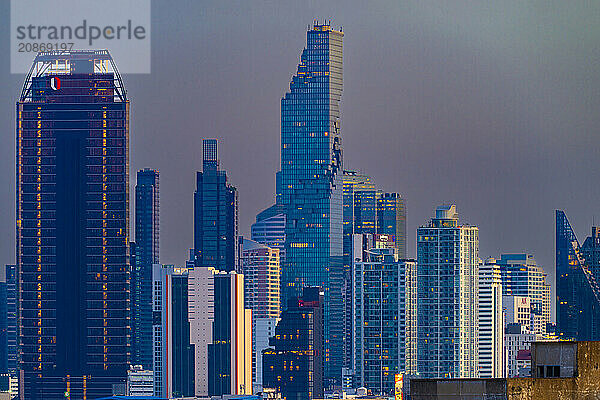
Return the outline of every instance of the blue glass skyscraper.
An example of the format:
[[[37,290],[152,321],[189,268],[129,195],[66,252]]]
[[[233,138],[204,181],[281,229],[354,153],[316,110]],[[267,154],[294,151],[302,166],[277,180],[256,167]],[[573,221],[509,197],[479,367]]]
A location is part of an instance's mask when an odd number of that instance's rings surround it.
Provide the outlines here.
[[[17,150],[16,159],[16,254],[18,298],[17,306],[21,397],[29,400],[64,398],[97,398],[111,395],[114,384],[125,382],[129,360],[130,338],[128,242],[129,224],[129,101],[114,62],[106,50],[39,52],[27,77],[19,100],[16,105],[17,116],[16,131]]]
[[[325,374],[328,384],[340,383],[343,357],[343,307],[341,293],[343,263],[342,200],[343,181],[342,170],[342,151],[339,104],[342,92],[342,50],[343,32],[332,29],[330,24],[316,24],[307,33],[307,46],[302,53],[300,62],[290,84],[290,89],[281,100],[281,169],[277,178],[277,203],[283,206],[286,217],[285,238],[285,261],[282,267],[282,300],[301,296],[303,286],[321,286],[325,293]]]
[[[238,269],[238,204],[237,189],[228,183],[226,171],[220,170],[219,165],[217,143],[217,139],[203,139],[203,172],[197,172],[197,186],[194,195],[194,260],[195,266],[210,267],[223,271],[232,271]]]
[[[135,257],[132,257],[132,287],[131,291],[132,315],[132,360],[134,364],[142,365],[144,369],[152,370],[152,264],[159,264],[159,172],[151,169],[145,169],[137,172],[137,180],[135,190]]]
[[[564,212],[556,209],[556,260],[557,332],[561,338],[576,340],[600,340],[600,287],[595,273],[598,269],[595,249],[600,246],[600,241],[597,237],[597,230],[593,229],[592,237],[585,241],[584,246],[580,247],[579,242]]]

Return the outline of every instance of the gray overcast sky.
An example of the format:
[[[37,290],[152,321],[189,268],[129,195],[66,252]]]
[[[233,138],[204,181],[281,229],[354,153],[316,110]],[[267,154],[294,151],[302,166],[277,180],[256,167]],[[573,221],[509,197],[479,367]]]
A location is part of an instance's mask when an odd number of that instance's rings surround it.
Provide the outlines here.
[[[131,101],[131,185],[137,168],[154,167],[161,172],[161,262],[182,264],[192,243],[192,201],[196,171],[201,167],[201,137],[218,137],[221,163],[240,192],[240,231],[247,234],[257,212],[274,202],[275,173],[279,164],[279,139],[280,99],[286,91],[305,44],[307,26],[314,18],[329,19],[344,30],[344,84],[342,123],[345,167],[369,173],[382,189],[403,193],[408,203],[409,254],[415,255],[415,228],[429,220],[437,204],[455,201],[463,221],[480,227],[480,249],[482,258],[505,252],[532,252],[547,271],[554,277],[554,208],[565,209],[581,241],[588,234],[593,216],[600,222],[599,126],[600,122],[600,2],[542,0],[489,2],[467,1],[247,1],[154,1],[152,5],[152,74],[123,76]],[[0,263],[14,263],[14,227],[15,103],[25,76],[9,74],[9,57],[0,59],[0,122],[3,133],[0,145],[0,180],[3,223],[0,229]],[[9,1],[0,2],[0,51],[9,54]]]

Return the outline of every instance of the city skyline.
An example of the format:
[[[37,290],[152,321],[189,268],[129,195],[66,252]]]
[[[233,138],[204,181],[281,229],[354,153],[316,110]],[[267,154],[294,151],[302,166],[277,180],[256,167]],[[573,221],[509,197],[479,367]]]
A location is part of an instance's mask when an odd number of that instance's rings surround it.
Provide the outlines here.
[[[446,202],[456,202],[463,216],[467,216],[467,222],[479,226],[486,236],[481,237],[482,258],[498,255],[502,252],[514,252],[525,251],[534,254],[539,263],[549,274],[549,281],[554,285],[553,217],[554,209],[565,209],[577,230],[577,235],[584,238],[594,211],[584,204],[592,204],[592,199],[597,198],[597,189],[575,183],[577,179],[571,173],[565,174],[565,158],[562,148],[555,148],[553,152],[546,154],[542,150],[532,151],[530,157],[510,155],[507,164],[512,160],[523,167],[493,167],[491,171],[497,170],[509,172],[508,176],[512,178],[513,186],[506,182],[498,187],[482,185],[494,191],[476,190],[467,190],[472,186],[483,183],[482,178],[490,172],[488,163],[493,165],[503,153],[482,154],[481,150],[488,149],[489,145],[498,144],[489,132],[485,132],[475,142],[475,149],[481,152],[468,153],[478,159],[475,163],[448,168],[448,175],[442,174],[443,180],[430,171],[426,173],[417,171],[411,167],[410,149],[414,149],[414,137],[419,130],[407,129],[401,136],[402,140],[395,138],[390,142],[397,145],[388,147],[399,152],[401,161],[403,156],[408,160],[391,163],[390,150],[380,141],[391,138],[389,133],[379,127],[376,135],[370,135],[373,143],[367,146],[368,142],[361,138],[361,118],[372,122],[373,116],[368,112],[355,113],[357,109],[355,100],[349,100],[357,95],[358,88],[370,85],[369,80],[356,73],[361,69],[360,52],[357,44],[346,53],[346,82],[343,113],[344,117],[344,143],[346,167],[358,169],[362,172],[373,176],[376,184],[383,186],[385,190],[398,190],[406,197],[408,213],[408,256],[415,256],[415,228],[426,220],[431,208],[439,203]],[[171,130],[160,130],[162,126],[160,122],[155,129],[145,121],[144,111],[152,110],[163,106],[164,99],[156,99],[149,102],[143,98],[148,92],[141,87],[147,85],[149,77],[139,76],[125,76],[125,83],[139,108],[139,113],[133,113],[132,130],[132,155],[131,172],[146,167],[159,169],[167,181],[172,181],[163,185],[163,215],[161,221],[163,226],[162,257],[165,262],[173,262],[183,265],[187,254],[187,250],[192,244],[190,238],[191,227],[187,213],[178,210],[190,210],[191,200],[188,193],[193,185],[193,175],[200,165],[200,137],[217,137],[221,140],[223,165],[230,173],[232,182],[240,190],[241,214],[240,229],[243,234],[248,236],[250,224],[258,211],[268,206],[272,200],[273,172],[277,169],[276,165],[278,157],[277,147],[278,129],[278,100],[292,74],[298,59],[298,49],[303,46],[303,39],[298,34],[315,15],[330,15],[334,17],[332,23],[344,26],[348,42],[365,43],[366,26],[370,20],[382,20],[380,16],[372,15],[364,21],[358,21],[356,16],[348,15],[347,11],[334,12],[334,10],[323,12],[314,7],[306,12],[309,16],[302,14],[294,19],[293,26],[285,29],[284,37],[280,39],[265,34],[258,26],[261,20],[256,13],[250,15],[251,25],[242,25],[246,30],[255,32],[258,37],[268,41],[269,46],[279,49],[283,42],[291,48],[279,56],[275,50],[270,49],[268,55],[277,55],[277,60],[273,59],[273,69],[281,69],[276,73],[277,79],[273,78],[274,83],[269,85],[264,96],[268,97],[267,106],[259,105],[263,113],[273,114],[266,119],[260,118],[250,120],[252,131],[270,132],[258,138],[255,148],[262,148],[267,142],[269,151],[263,150],[260,154],[269,158],[264,163],[262,158],[253,158],[265,164],[264,172],[252,173],[242,179],[244,172],[256,170],[247,168],[249,159],[239,158],[238,150],[249,147],[248,139],[241,140],[239,145],[234,143],[242,138],[236,131],[243,131],[241,118],[234,115],[233,128],[223,124],[222,118],[216,117],[217,121],[202,123],[204,132],[188,127],[195,126],[196,118],[189,109],[178,127],[187,126],[191,132],[181,134],[181,140],[168,139],[179,144],[167,147],[167,158],[154,152],[150,146],[160,148],[157,144],[163,144],[161,137],[170,138],[173,134],[163,134]],[[523,142],[517,142],[512,133],[499,136],[505,143],[500,145],[505,151],[510,149],[525,153],[529,150],[535,150],[537,145],[543,142],[549,145],[572,143],[576,150],[580,151],[577,162],[571,161],[566,164],[571,167],[566,169],[572,172],[576,166],[581,165],[581,174],[585,175],[586,168],[593,176],[593,170],[585,167],[593,165],[590,159],[594,152],[584,149],[586,143],[592,143],[589,137],[578,128],[579,135],[569,134],[575,136],[575,143],[565,135],[554,136],[547,142],[542,130],[538,130],[538,135],[529,136],[525,133]],[[4,263],[14,263],[14,248],[11,244],[15,230],[7,226],[1,233],[3,240],[0,254],[4,257]],[[182,168],[180,164],[176,164],[180,171],[180,178],[168,164],[185,147],[189,147],[193,157],[189,157],[190,168]],[[463,145],[471,138],[470,134],[457,134],[457,124],[472,130],[470,122],[460,122],[463,118],[457,117],[449,131]],[[248,100],[247,95],[236,99],[230,91],[218,97],[217,105],[240,108],[239,102],[244,99]],[[397,104],[404,105],[399,110],[410,110],[412,101],[422,102],[426,100],[424,94],[416,97],[414,95],[401,100],[393,96],[394,103],[393,110],[398,110]],[[7,153],[6,157],[1,157],[7,166],[6,170],[10,171],[14,153],[13,138],[6,134],[6,146],[2,146]],[[429,178],[434,184],[438,180],[454,182],[457,188],[450,188],[448,183],[441,183],[435,193],[422,194]],[[381,36],[370,33],[366,37],[374,43],[379,41],[383,42],[373,50],[378,55],[384,48],[397,49],[397,45],[389,46],[390,42],[381,41]],[[175,76],[152,88],[162,95],[161,90],[167,90],[169,85],[180,89],[181,82]],[[440,141],[433,141],[431,136],[424,135],[423,143],[432,146],[434,151],[446,144],[445,140],[437,135],[445,132],[432,136]],[[17,89],[22,83],[22,76],[16,75],[8,78],[10,93],[16,93]],[[254,46],[249,46],[250,50],[242,54],[251,56],[251,60],[256,60],[258,56],[265,55]],[[2,174],[1,182],[10,188],[13,180],[13,173]],[[399,63],[404,72],[411,72],[410,68],[418,66],[408,60],[402,59],[403,63]],[[157,59],[155,74],[162,77],[166,70],[161,60]],[[442,53],[447,56],[461,42],[455,38],[456,42],[449,43]],[[437,160],[433,164],[437,170],[448,166],[448,160]],[[411,79],[409,75],[390,78],[398,89],[398,82]],[[416,6],[409,6],[413,16],[420,17],[423,10]],[[549,45],[544,35],[529,33],[543,44]],[[229,75],[228,70],[237,70],[229,65],[225,72],[221,72],[217,77],[219,81]],[[373,160],[363,154],[384,152],[384,156]],[[219,11],[213,6],[206,15],[214,17],[219,15]],[[533,164],[538,173],[531,175],[524,167]],[[590,127],[595,125],[594,117],[589,116],[583,119]],[[389,30],[393,23],[389,20],[384,18],[383,30]],[[595,96],[583,98],[592,101],[591,105],[587,103],[583,110],[598,108],[592,107]],[[485,11],[479,8],[476,21],[484,20]],[[509,64],[506,70],[497,70],[493,77],[512,71]],[[436,80],[433,87],[445,89],[444,85],[452,85]],[[538,207],[539,198],[549,198],[553,200]],[[477,48],[477,60],[486,62],[491,59],[483,57]],[[464,58],[463,62],[481,72],[473,62]],[[555,175],[564,189],[560,190],[560,185],[550,185]],[[7,127],[15,123],[10,117],[3,117]],[[13,200],[9,198],[3,202],[8,208],[13,207]],[[382,58],[383,68],[387,66],[388,59],[397,59],[390,56]],[[1,100],[11,108],[15,98]],[[552,155],[557,155],[560,162],[552,163],[548,161]],[[480,89],[488,95],[491,87],[484,84]],[[479,167],[483,169],[470,176],[472,166]],[[372,85],[382,90],[381,80],[377,79]],[[537,118],[548,114],[534,108]],[[481,123],[476,131],[483,132],[488,125]],[[226,40],[225,44],[238,50],[238,45]],[[283,20],[271,22],[273,28],[283,24]],[[497,182],[499,173],[493,172],[491,182]],[[254,71],[258,72],[257,60],[250,63]],[[413,39],[407,38],[407,48],[415,44]],[[142,146],[145,137],[150,140],[147,149]],[[499,197],[495,206],[488,201],[493,197]],[[514,195],[530,191],[524,201],[521,196]],[[158,21],[154,21],[158,30],[165,29]],[[584,34],[589,33],[588,26],[584,24],[582,30]],[[462,62],[456,56],[452,56],[450,62]],[[516,81],[530,75],[525,72],[524,76],[517,74]],[[570,192],[577,192],[581,197],[571,198]],[[443,10],[449,17],[458,17],[447,10]],[[162,39],[156,38],[156,45],[165,44]],[[427,57],[426,51],[420,52],[414,51],[422,57]],[[255,88],[256,83],[246,84],[247,89]],[[417,30],[422,40],[426,36],[423,31]],[[210,82],[200,81],[201,85],[211,87]],[[420,178],[423,182],[422,188],[415,184]],[[540,157],[547,160],[540,164],[536,164]],[[422,112],[426,107],[418,104],[417,108]],[[393,171],[393,176],[385,172],[386,168]],[[523,108],[520,112],[526,113],[531,108]],[[11,198],[12,188],[5,191]],[[558,66],[554,73],[559,73],[563,70]],[[521,53],[515,48],[514,58]],[[390,13],[397,16],[397,8]],[[458,151],[456,159],[464,155]],[[257,79],[266,79],[261,73]],[[535,65],[535,60],[525,57],[531,62]],[[217,132],[210,132],[211,128],[217,128]],[[466,77],[461,69],[459,76]],[[586,76],[583,70],[579,79]],[[598,86],[591,84],[590,91]],[[263,126],[262,120],[270,120]],[[436,100],[443,104],[449,101]],[[517,197],[522,200],[516,201],[512,197]],[[465,94],[465,88],[458,93]],[[391,94],[387,89],[382,93]],[[532,86],[541,84],[539,80]],[[563,99],[568,100],[572,96],[567,96]],[[475,44],[467,40],[466,44]],[[369,107],[365,111],[374,111]],[[558,56],[558,61],[565,60]],[[154,83],[162,80],[153,79]],[[258,184],[258,179],[265,183]],[[465,176],[475,179],[464,179]],[[536,177],[541,179],[537,184]],[[202,46],[208,44],[201,41]],[[441,76],[449,76],[447,72]],[[450,157],[451,162],[456,157]],[[570,199],[573,203],[567,204]],[[476,44],[483,45],[483,38],[481,43]],[[554,89],[563,94],[561,90]],[[550,123],[546,122],[548,129]],[[552,14],[546,18],[552,18]],[[146,137],[149,131],[151,135]]]

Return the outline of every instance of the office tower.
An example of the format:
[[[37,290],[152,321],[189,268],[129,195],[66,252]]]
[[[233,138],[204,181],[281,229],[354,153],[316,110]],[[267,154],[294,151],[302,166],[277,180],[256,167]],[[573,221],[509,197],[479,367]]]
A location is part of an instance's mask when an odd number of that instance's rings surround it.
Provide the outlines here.
[[[504,377],[509,378],[520,376],[529,376],[529,372],[531,360],[531,343],[535,341],[535,334],[519,324],[511,323],[506,326],[505,330],[504,347],[505,345],[504,356],[504,362],[505,368]]]
[[[7,291],[6,286],[5,270],[0,270],[0,374],[4,374],[8,372],[8,350],[7,329],[8,325],[7,306]]]
[[[285,261],[282,267],[282,299],[301,296],[302,288],[306,286],[322,286],[325,294],[325,354],[326,376],[329,384],[340,384],[343,358],[343,325],[344,311],[341,294],[343,277],[342,188],[342,148],[339,104],[343,85],[342,60],[342,48],[343,32],[332,29],[331,25],[315,23],[307,33],[307,45],[303,52],[295,74],[292,78],[289,90],[281,100],[281,169],[277,175],[277,203],[282,206],[286,217],[285,238]]]
[[[16,230],[17,246],[19,367],[23,378],[21,395],[30,400],[63,397],[66,391],[72,398],[111,396],[113,384],[125,384],[129,354],[129,286],[128,253],[129,176],[128,171],[129,103],[121,78],[107,50],[39,52],[33,63],[16,106],[16,159]]]
[[[238,266],[238,198],[237,189],[228,183],[226,171],[220,169],[219,164],[216,139],[203,139],[203,172],[197,172],[197,186],[194,196],[194,250],[195,266],[211,267],[224,271],[234,271]]]
[[[288,305],[281,315],[281,319],[275,328],[275,334],[270,341],[270,348],[263,351],[263,388],[275,388],[285,400],[295,399],[299,400],[320,399],[324,398],[323,377],[324,321],[324,293],[320,287],[304,287],[302,297],[288,299]]]
[[[394,395],[395,375],[401,373],[415,373],[416,362],[415,345],[417,341],[416,332],[416,280],[417,269],[415,260],[402,260],[398,258],[397,249],[369,249],[363,262],[354,262],[354,293],[353,304],[355,320],[354,347],[355,360],[353,367],[356,385],[366,388],[379,395]]]
[[[579,242],[564,212],[556,209],[556,258],[557,332],[561,339],[586,340],[600,340],[600,289],[594,271],[598,266],[593,265],[595,260],[593,256],[592,245],[595,241],[594,234],[584,253],[580,247]],[[592,259],[586,259],[585,255]]]
[[[586,262],[591,273],[595,277],[596,282],[600,282],[600,228],[593,226],[591,231],[591,235],[586,238],[582,246],[580,251],[583,258]]]
[[[228,273],[222,271],[214,275],[214,320],[212,332],[212,343],[208,345],[208,386],[209,396],[252,394],[252,311],[244,308],[244,276],[234,271]]]
[[[279,250],[279,255],[281,264],[285,259],[285,228],[286,218],[281,205],[276,204],[259,213],[256,217],[256,222],[251,225],[251,239],[257,242]]]
[[[535,329],[535,333],[542,335],[546,335],[546,326],[550,321],[551,312],[550,285],[546,283],[546,274],[542,268],[536,264],[534,257],[530,254],[502,254],[500,260],[496,260],[500,266],[502,273],[503,294],[509,296],[529,297],[531,302],[531,307],[534,314],[534,318],[533,322]]]
[[[154,395],[158,397],[191,397],[195,396],[194,379],[194,348],[190,340],[190,324],[188,314],[188,268],[177,268],[172,265],[166,265],[154,264],[152,277],[153,281],[152,289],[153,303],[153,357]]]
[[[6,296],[6,340],[7,362],[7,371],[16,381],[17,377],[17,305],[17,288],[16,265],[12,264],[7,264],[5,268]]]
[[[131,307],[132,311],[132,360],[135,365],[141,365],[143,369],[152,370],[152,265],[159,263],[159,172],[151,169],[144,169],[137,172],[137,180],[135,190],[135,262],[131,261],[132,269]]]
[[[406,210],[404,200],[399,193],[391,193],[383,192],[378,195],[377,202],[377,233],[394,236],[395,242],[399,257],[403,259],[407,257],[406,252]]]
[[[474,226],[460,225],[455,205],[437,207],[435,216],[428,225],[418,228],[417,233],[418,307],[418,338],[417,365],[418,373],[425,378],[473,378],[478,376],[478,275],[479,249],[478,228]]]
[[[505,319],[505,325],[518,323],[526,332],[535,333],[541,334],[534,329],[532,304],[530,297],[520,296],[503,296],[503,307]]]
[[[479,373],[479,377],[484,378],[498,378],[503,377],[504,371],[503,365],[504,331],[502,281],[500,268],[496,263],[496,259],[490,258],[479,265]]]
[[[275,329],[281,318],[268,317],[264,318],[253,318],[253,357],[252,361],[253,379],[253,388],[257,388],[253,392],[262,392],[263,378],[263,351],[269,348],[269,339],[275,335]]]
[[[344,351],[344,366],[348,369],[353,363],[352,350],[353,346],[352,333],[353,320],[352,301],[352,248],[354,229],[354,191],[376,188],[370,177],[361,174],[356,171],[344,170],[343,173],[343,278],[342,297],[344,306],[344,339],[343,343]]]
[[[141,365],[132,365],[128,371],[126,393],[127,396],[152,397],[154,396],[154,378],[152,370],[144,370]]]
[[[188,309],[190,324],[190,342],[194,346],[195,356],[195,387],[196,397],[208,397],[209,384],[208,353],[208,346],[212,341],[212,334],[215,310],[214,309],[214,274],[219,272],[212,267],[205,268],[200,267],[196,268],[192,268],[188,270],[189,287],[189,309]]]

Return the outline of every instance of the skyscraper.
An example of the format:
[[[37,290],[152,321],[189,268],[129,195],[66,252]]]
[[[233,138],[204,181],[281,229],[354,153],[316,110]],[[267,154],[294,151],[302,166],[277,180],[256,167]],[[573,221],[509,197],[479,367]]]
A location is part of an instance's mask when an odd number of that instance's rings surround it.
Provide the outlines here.
[[[256,217],[256,222],[251,225],[251,239],[257,242],[279,250],[279,257],[282,264],[285,259],[285,231],[286,219],[281,206],[276,204],[260,212]]]
[[[504,336],[503,304],[501,270],[494,259],[488,259],[479,266],[479,376],[483,378],[498,378],[503,377],[504,369],[503,364]]]
[[[496,260],[501,268],[503,295],[508,296],[514,296],[527,297],[530,299],[533,316],[532,325],[535,334],[546,335],[546,325],[550,323],[551,309],[550,285],[546,283],[546,274],[542,268],[537,265],[533,255],[521,253],[522,254],[502,254],[500,260]]]
[[[321,287],[304,287],[302,297],[288,299],[288,305],[275,329],[275,335],[271,338],[269,343],[271,347],[263,351],[263,387],[268,388],[276,388],[284,400],[301,400],[320,399],[324,397],[323,374],[323,323],[324,297]]]
[[[473,378],[478,376],[478,282],[479,248],[478,228],[474,226],[460,225],[455,205],[437,207],[435,216],[428,224],[417,229],[418,311],[418,329],[417,369],[420,375],[426,378],[444,377],[455,378]]]
[[[203,172],[197,172],[197,186],[194,195],[194,256],[195,266],[212,267],[221,271],[232,271],[238,269],[238,199],[237,189],[228,183],[226,171],[220,169],[219,164],[216,139],[203,139]]]
[[[7,369],[10,375],[17,377],[17,292],[16,265],[9,264],[5,266],[6,295],[6,326],[7,364]]]
[[[318,286],[323,288],[325,293],[325,351],[326,376],[331,384],[340,383],[343,358],[343,321],[344,313],[341,292],[343,278],[342,187],[342,151],[339,103],[341,98],[343,81],[342,64],[342,48],[343,32],[332,29],[329,23],[315,23],[307,33],[307,47],[303,50],[296,74],[292,78],[289,90],[281,100],[281,169],[277,177],[277,203],[282,205],[286,218],[285,237],[285,261],[282,267],[282,299],[301,296],[302,288],[308,286]]]
[[[31,400],[63,397],[66,391],[73,398],[95,398],[112,394],[112,384],[125,383],[129,354],[129,284],[128,253],[129,176],[128,171],[129,103],[121,78],[111,57],[106,50],[39,52],[33,63],[16,106],[17,115],[16,132],[17,151],[16,158],[16,232],[17,244],[19,368],[22,372],[23,397]]]
[[[143,369],[152,370],[152,265],[159,263],[159,172],[151,169],[145,169],[137,172],[137,180],[135,190],[135,264],[132,260],[132,287],[131,291],[132,327],[132,361],[134,365],[142,365]]]
[[[190,324],[188,310],[189,305],[188,276],[188,268],[177,268],[172,265],[166,265],[154,264],[152,277],[153,315],[153,361],[154,383],[154,395],[158,397],[193,397],[195,393],[195,351],[190,339]]]
[[[579,242],[564,212],[556,209],[556,284],[557,306],[557,332],[561,338],[579,340],[600,340],[600,288],[594,272],[598,267],[593,265],[594,260],[593,244],[595,239],[593,235],[585,250],[580,247]]]
[[[355,358],[353,367],[356,385],[370,390],[379,395],[393,395],[395,386],[395,375],[401,373],[414,374],[416,365],[415,343],[417,343],[416,326],[416,280],[417,269],[415,260],[400,260],[396,248],[369,249],[363,261],[354,263],[354,297],[352,302],[355,316],[354,349]]]

